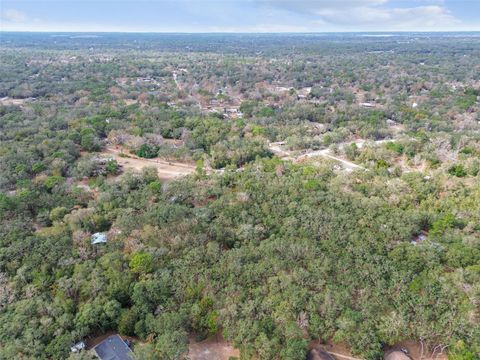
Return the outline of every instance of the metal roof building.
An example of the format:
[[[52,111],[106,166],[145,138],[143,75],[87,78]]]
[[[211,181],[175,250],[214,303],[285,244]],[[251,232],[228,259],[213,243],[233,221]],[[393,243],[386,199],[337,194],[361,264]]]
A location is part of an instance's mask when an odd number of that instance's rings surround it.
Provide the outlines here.
[[[133,360],[131,350],[118,334],[110,336],[99,344],[93,348],[98,358],[102,360]]]
[[[104,233],[96,233],[91,236],[91,244],[93,245],[105,243],[107,242],[107,235]]]

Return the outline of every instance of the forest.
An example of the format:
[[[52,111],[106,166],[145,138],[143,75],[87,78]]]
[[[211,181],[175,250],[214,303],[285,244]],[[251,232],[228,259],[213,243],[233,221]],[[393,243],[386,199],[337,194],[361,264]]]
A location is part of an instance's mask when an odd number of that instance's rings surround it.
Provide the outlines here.
[[[89,352],[71,353],[70,347],[77,342],[113,331],[133,338],[135,359],[188,359],[189,342],[220,335],[240,352],[240,360],[304,360],[313,341],[345,344],[354,356],[364,359],[382,359],[386,348],[412,340],[450,360],[480,360],[480,35],[474,33],[396,34],[382,38],[356,34],[224,35],[98,34],[2,33],[0,58],[0,359],[93,359]],[[93,245],[94,234],[103,234],[107,242]]]

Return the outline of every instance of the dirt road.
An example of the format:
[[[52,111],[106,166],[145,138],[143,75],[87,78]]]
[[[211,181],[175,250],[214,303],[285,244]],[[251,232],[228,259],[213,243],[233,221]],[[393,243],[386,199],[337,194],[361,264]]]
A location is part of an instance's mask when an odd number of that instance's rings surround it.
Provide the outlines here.
[[[159,178],[165,181],[169,181],[179,177],[191,174],[195,171],[195,165],[191,164],[172,162],[164,160],[158,158],[150,159],[141,158],[134,155],[128,154],[128,157],[119,156],[122,154],[122,150],[111,147],[108,147],[100,154],[105,157],[112,157],[125,169],[133,169],[139,171],[146,167],[154,167],[157,169]]]
[[[331,159],[340,162],[346,171],[360,170],[368,170],[361,166],[346,160],[337,157],[331,154],[331,149],[325,149],[313,151],[296,156],[290,151],[283,149],[284,142],[278,142],[276,143],[270,143],[269,147],[272,152],[279,157],[285,160],[301,161],[301,160],[314,157],[322,157]]]
[[[176,71],[173,71],[172,74],[172,76],[177,88],[180,90],[181,90],[181,89],[178,82],[178,75]]]
[[[34,101],[34,98],[13,98],[5,97],[0,99],[0,105],[7,105],[5,106],[14,105],[23,105],[26,103]]]
[[[334,160],[340,162],[343,166],[346,171],[361,170],[367,170],[367,169],[361,166],[346,160],[337,157],[332,155],[330,149],[322,149],[324,150],[313,151],[309,153],[303,155],[297,158],[297,160],[301,160],[303,158],[308,158],[320,156]]]

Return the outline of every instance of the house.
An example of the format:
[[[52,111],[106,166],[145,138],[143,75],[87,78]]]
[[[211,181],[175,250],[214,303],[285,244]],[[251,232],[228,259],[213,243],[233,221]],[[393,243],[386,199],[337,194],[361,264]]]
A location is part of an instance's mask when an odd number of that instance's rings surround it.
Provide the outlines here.
[[[107,242],[107,235],[104,233],[94,233],[91,238],[91,244],[93,245],[102,244]]]
[[[116,335],[112,335],[94,347],[94,351],[97,357],[102,360],[133,360],[132,353],[129,347],[125,341],[117,334]]]

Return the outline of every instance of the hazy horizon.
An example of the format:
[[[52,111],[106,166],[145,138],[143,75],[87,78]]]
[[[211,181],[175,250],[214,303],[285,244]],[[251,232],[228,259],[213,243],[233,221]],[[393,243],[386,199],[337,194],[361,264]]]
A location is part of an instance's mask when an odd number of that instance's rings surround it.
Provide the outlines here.
[[[463,34],[474,33],[480,33],[480,30],[450,30],[444,31],[440,30],[436,31],[432,30],[428,31],[407,31],[385,31],[381,30],[371,31],[329,31],[295,32],[284,32],[280,31],[274,32],[236,32],[218,31],[202,32],[162,31],[90,31],[86,30],[80,31],[64,31],[44,30],[46,31],[36,30],[32,31],[26,30],[0,30],[0,33],[7,33],[56,34],[158,34],[173,35],[177,34],[184,35],[220,34],[233,35],[256,35],[254,34],[263,35],[310,35],[333,34],[373,34],[379,36],[386,35],[409,34],[454,34],[459,33]]]
[[[69,32],[202,33],[307,33],[358,32],[423,32],[480,31],[480,2],[469,0],[305,0],[298,1],[278,0],[155,0],[141,1],[123,0],[119,1],[107,0],[91,1],[61,0],[3,0],[0,12],[0,30],[5,31],[52,32]]]

